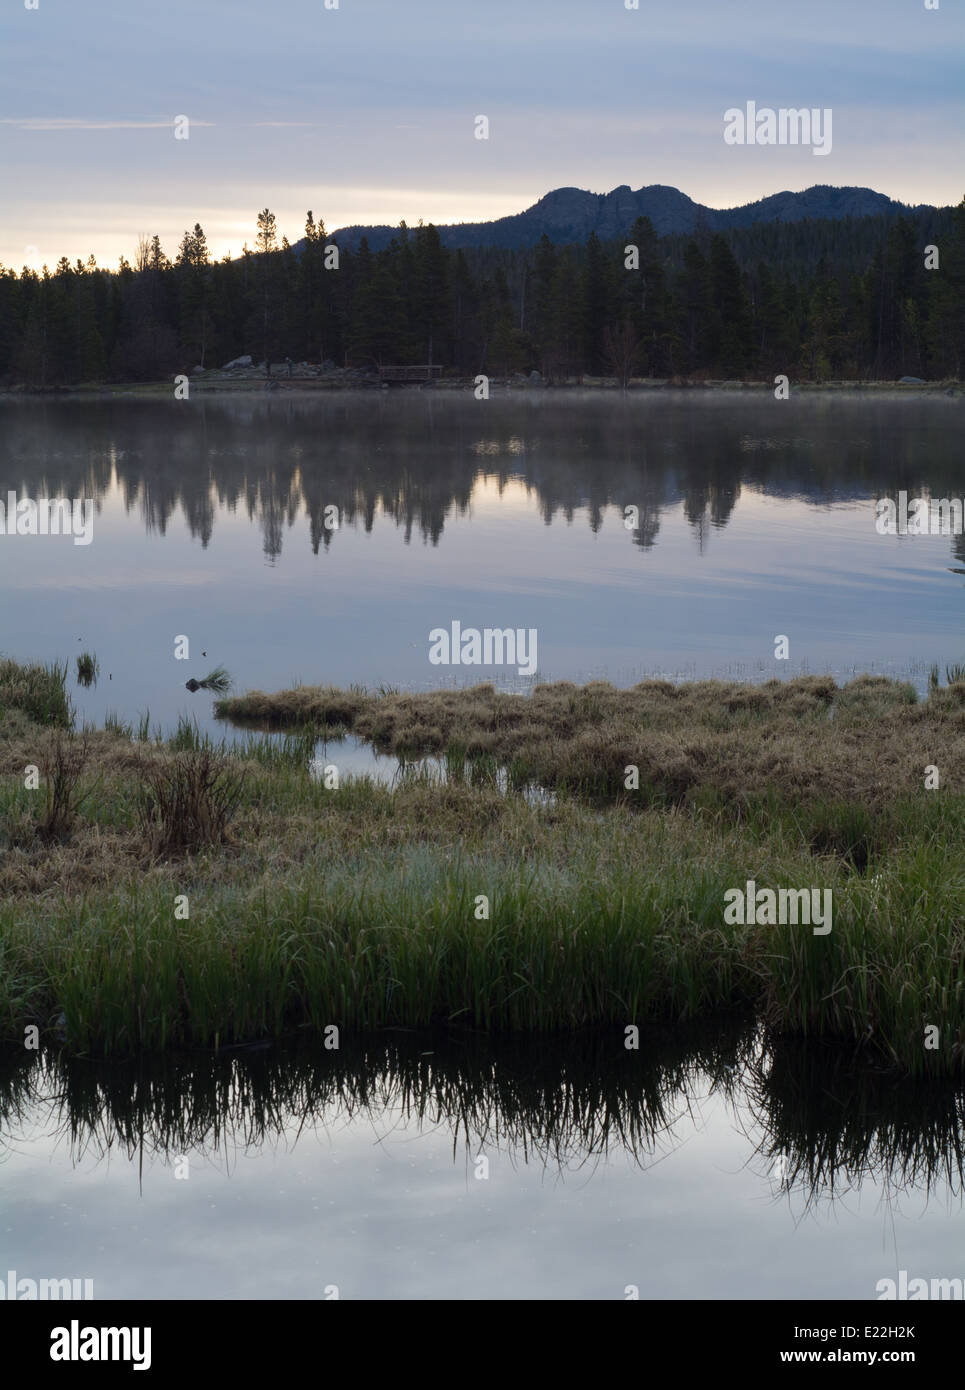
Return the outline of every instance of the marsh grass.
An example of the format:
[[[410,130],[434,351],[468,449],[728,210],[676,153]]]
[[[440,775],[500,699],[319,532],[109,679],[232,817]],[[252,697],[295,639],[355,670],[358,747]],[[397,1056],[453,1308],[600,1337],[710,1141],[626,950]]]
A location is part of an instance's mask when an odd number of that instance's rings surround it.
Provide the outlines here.
[[[754,686],[714,681],[682,685],[650,680],[624,691],[599,681],[581,688],[564,682],[535,687],[530,696],[501,694],[488,684],[467,689],[401,694],[302,686],[271,696],[258,692],[215,702],[216,716],[276,730],[301,725],[346,727],[381,754],[392,754],[409,762],[428,757],[442,758],[452,776],[491,776],[482,770],[498,766],[513,786],[534,785],[597,802],[673,808],[714,793],[736,807],[748,796],[777,786],[789,803],[860,803],[875,808],[920,785],[924,767],[935,760],[940,746],[944,775],[965,787],[965,683],[936,690],[920,705],[912,685],[866,676],[838,688],[831,678],[812,676]],[[628,768],[637,768],[638,787],[628,788]]]
[[[20,710],[30,720],[39,725],[67,728],[74,722],[69,699],[66,692],[67,663],[33,664],[21,664],[9,659],[0,659],[0,715],[9,710]]]
[[[164,855],[192,852],[227,843],[229,823],[238,804],[244,774],[235,772],[225,756],[206,746],[197,746],[165,762],[146,765],[142,772],[143,793],[140,818],[142,834],[154,853]]]
[[[79,788],[80,779],[88,762],[90,747],[88,735],[83,735],[79,738],[70,731],[58,731],[48,739],[41,755],[40,769],[43,773],[45,800],[43,813],[37,827],[37,834],[45,840],[61,839],[69,835],[80,808],[95,790],[93,784],[81,795]]]
[[[252,760],[264,767],[271,768],[284,767],[309,772],[318,742],[317,732],[313,727],[295,729],[280,738],[268,738],[249,734],[246,740],[235,745],[234,752],[241,759]]]
[[[199,683],[200,688],[219,694],[224,694],[231,688],[232,679],[225,667],[219,666],[210,671]]]
[[[648,1021],[676,1024],[722,1010],[753,1008],[773,1036],[823,1038],[910,1076],[961,1075],[965,1058],[965,710],[955,690],[941,689],[920,705],[893,683],[864,679],[839,689],[821,677],[775,689],[712,685],[685,691],[657,682],[631,692],[552,686],[524,701],[485,689],[420,697],[324,693],[325,709],[370,730],[403,753],[403,773],[394,789],[349,776],[336,791],[309,774],[323,712],[302,687],[287,735],[226,747],[186,720],[168,745],[132,745],[119,726],[90,736],[90,763],[104,782],[76,817],[69,843],[31,844],[22,834],[22,768],[37,748],[39,731],[15,711],[0,726],[0,942],[6,974],[0,1017],[46,1026],[64,1010],[71,1048],[113,1052],[236,1043],[337,1024],[348,1029],[439,1026],[531,1035]],[[724,925],[724,892],[752,878],[762,886],[832,888],[834,930],[817,938],[807,928]],[[924,791],[922,769],[935,760],[942,765],[942,790]],[[190,893],[191,925],[173,920],[172,900]],[[510,794],[547,778],[552,801]],[[623,787],[627,762],[646,770],[637,793]],[[940,1027],[941,1048],[924,1051],[923,1020]],[[474,915],[480,894],[490,899],[489,919]]]
[[[175,732],[167,741],[167,746],[172,750],[178,752],[197,751],[204,747],[211,749],[213,745],[209,736],[201,731],[196,719],[183,716],[179,717]]]
[[[116,710],[109,709],[104,712],[104,731],[127,741],[133,741],[135,737],[135,730],[132,723],[123,719]]]

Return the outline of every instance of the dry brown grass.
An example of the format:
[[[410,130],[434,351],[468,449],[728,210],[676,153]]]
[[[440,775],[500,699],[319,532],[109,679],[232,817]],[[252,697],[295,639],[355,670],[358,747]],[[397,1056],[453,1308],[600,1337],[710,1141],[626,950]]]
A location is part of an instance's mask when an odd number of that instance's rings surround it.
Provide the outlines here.
[[[624,795],[625,768],[637,766],[643,793],[676,802],[707,789],[729,802],[774,790],[790,802],[852,800],[878,805],[921,788],[926,765],[938,765],[943,785],[965,790],[965,686],[940,689],[919,705],[910,686],[876,677],[862,677],[838,688],[832,678],[813,676],[755,686],[715,681],[678,685],[652,680],[623,691],[600,681],[581,687],[566,682],[537,686],[531,697],[499,693],[490,685],[425,693],[373,695],[304,686],[272,696],[259,692],[218,703],[222,716],[274,726],[344,723],[381,752],[419,756],[457,751],[471,758],[487,754],[510,768],[518,779],[610,797]]]
[[[206,746],[173,755],[168,760],[145,763],[140,770],[143,790],[139,810],[140,828],[145,842],[154,853],[163,855],[184,853],[225,844],[228,840],[228,827],[239,802],[244,774],[234,770],[231,760]]]
[[[87,765],[89,756],[89,740],[86,735],[79,738],[72,733],[59,730],[49,737],[40,756],[40,769],[43,775],[45,800],[44,811],[37,827],[37,834],[44,840],[62,839],[70,834],[78,811],[94,789],[90,786],[82,793],[80,787],[80,779]]]

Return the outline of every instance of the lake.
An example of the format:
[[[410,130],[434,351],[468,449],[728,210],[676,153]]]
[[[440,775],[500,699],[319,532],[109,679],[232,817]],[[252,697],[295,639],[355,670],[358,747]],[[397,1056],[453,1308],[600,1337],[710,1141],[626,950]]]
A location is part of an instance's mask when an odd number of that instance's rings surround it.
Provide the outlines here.
[[[539,679],[631,683],[652,675],[760,680],[804,671],[898,675],[924,690],[930,668],[965,656],[965,544],[959,535],[880,535],[875,524],[877,498],[959,495],[963,410],[959,398],[810,394],[782,402],[747,394],[510,392],[484,403],[439,392],[370,392],[311,398],[284,391],[189,400],[8,400],[0,404],[0,496],[90,498],[97,504],[89,546],[62,536],[0,536],[1,650],[22,661],[99,657],[98,683],[71,687],[78,715],[101,723],[109,711],[171,731],[182,714],[221,734],[209,694],[186,692],[185,681],[223,664],[239,688],[280,689],[298,681],[421,689],[486,680],[524,692],[534,679],[510,665],[442,666],[429,661],[433,629],[535,629]],[[531,1041],[524,1050],[478,1037],[390,1034],[319,1053],[281,1046],[114,1065],[17,1051],[0,1057],[0,1268],[27,1278],[93,1278],[96,1298],[326,1298],[471,1297],[640,1298],[873,1298],[882,1278],[962,1278],[961,1094],[900,1083],[829,1053],[764,1046],[753,1026],[730,1021],[707,1033],[656,1034],[628,1053],[620,1036]],[[376,765],[354,740],[339,759],[348,772]],[[174,658],[179,636],[190,638],[190,661]],[[790,659],[775,660],[776,637],[787,637]]]
[[[280,689],[296,681],[419,689],[489,680],[506,689],[526,689],[533,681],[515,665],[443,666],[430,663],[430,632],[451,627],[536,629],[539,679],[631,683],[650,675],[761,680],[810,670],[846,678],[866,670],[911,679],[923,690],[930,665],[962,660],[965,644],[961,536],[879,534],[874,523],[876,497],[956,496],[961,483],[962,403],[942,396],[874,399],[818,393],[781,402],[757,394],[676,392],[629,395],[535,391],[508,393],[485,402],[439,392],[364,392],[313,398],[281,392],[171,400],[20,400],[0,404],[0,496],[90,498],[96,503],[91,544],[75,546],[70,536],[0,536],[0,585],[5,598],[0,648],[19,659],[69,659],[89,649],[101,662],[98,686],[74,691],[77,713],[100,723],[109,709],[130,720],[145,711],[167,731],[183,713],[212,729],[210,695],[185,691],[185,681],[223,664],[240,688]],[[190,661],[174,659],[177,636],[190,638]],[[775,660],[776,637],[788,637],[789,659]]]

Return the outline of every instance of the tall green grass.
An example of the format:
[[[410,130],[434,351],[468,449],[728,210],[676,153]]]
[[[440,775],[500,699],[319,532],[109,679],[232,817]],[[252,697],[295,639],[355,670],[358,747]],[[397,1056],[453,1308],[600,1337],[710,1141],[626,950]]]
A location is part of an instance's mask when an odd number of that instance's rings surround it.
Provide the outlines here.
[[[940,846],[907,852],[890,870],[869,879],[840,866],[820,874],[785,850],[782,864],[741,859],[731,841],[719,845],[715,862],[700,855],[665,860],[660,874],[614,869],[606,882],[579,865],[537,864],[522,871],[510,862],[409,847],[377,862],[345,860],[292,881],[241,890],[224,884],[192,898],[191,921],[174,920],[172,891],[164,885],[58,905],[26,920],[7,903],[0,910],[0,939],[12,978],[42,1016],[65,1011],[71,1047],[109,1052],[243,1041],[307,1028],[318,1034],[331,1022],[349,1030],[446,1025],[498,1032],[544,1033],[581,1027],[695,1019],[717,1010],[756,1006],[774,1033],[845,1042],[911,1074],[954,1074],[961,1069],[965,1036],[965,877],[948,871]],[[818,938],[806,927],[724,925],[723,892],[750,876],[767,883],[830,882],[835,894],[833,931]],[[932,1022],[940,1029],[940,1050],[926,1051],[924,1028]],[[481,893],[490,899],[489,920],[475,916]]]
[[[66,688],[68,663],[22,664],[4,657],[0,662],[0,715],[11,709],[20,710],[31,720],[40,725],[69,728],[73,721],[73,716]]]
[[[538,747],[521,745],[509,760],[474,736],[439,738],[431,764],[420,745],[398,742],[402,771],[394,790],[349,777],[337,791],[309,775],[319,729],[307,697],[293,700],[307,717],[283,738],[218,742],[185,718],[167,744],[133,748],[91,733],[92,760],[105,779],[73,818],[72,841],[37,847],[23,829],[22,767],[40,737],[18,721],[8,777],[0,778],[0,1015],[16,1038],[27,1021],[47,1026],[64,1011],[71,1048],[109,1053],[243,1041],[306,1029],[452,1026],[484,1031],[533,1034],[662,1020],[672,1025],[727,1009],[754,1008],[771,1034],[834,1041],[908,1075],[961,1075],[965,1042],[965,796],[948,776],[940,791],[924,791],[920,768],[883,786],[877,798],[798,792],[798,783],[700,779],[702,761],[691,747],[682,766],[665,731],[666,766],[627,796],[621,780],[603,806],[592,795],[631,760],[630,751],[593,722],[612,696],[555,688],[553,717],[589,720],[571,785],[560,775],[552,804],[505,793],[531,781]],[[953,741],[965,719],[956,697],[927,710],[908,704],[901,689],[865,682],[841,691],[832,732],[824,686],[804,689],[803,723],[794,704],[780,716],[779,737],[812,739],[841,739],[877,726],[864,707],[891,709],[895,733],[931,722]],[[723,894],[751,878],[761,887],[833,889],[833,932],[816,938],[809,928],[726,925]],[[701,738],[711,754],[733,719],[748,742],[762,743],[764,711],[779,695],[725,687],[733,710]],[[475,717],[522,718],[515,706],[486,698]],[[174,900],[189,897],[191,919],[174,919]],[[715,725],[719,712],[704,691],[705,725]],[[925,1048],[925,1027],[939,1028],[939,1048]],[[114,719],[110,730],[132,739],[134,727]],[[639,699],[671,703],[679,698],[658,690]],[[396,710],[407,730],[415,718],[409,705]],[[476,913],[484,894],[490,915]]]

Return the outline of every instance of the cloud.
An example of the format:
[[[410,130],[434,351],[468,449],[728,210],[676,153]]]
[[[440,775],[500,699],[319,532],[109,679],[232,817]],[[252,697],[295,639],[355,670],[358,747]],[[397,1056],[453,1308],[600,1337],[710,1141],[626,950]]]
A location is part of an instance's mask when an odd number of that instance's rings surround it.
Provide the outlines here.
[[[965,11],[949,1],[933,13],[916,0],[817,0],[775,6],[772,0],[690,0],[677,8],[647,0],[633,13],[619,0],[487,0],[485,5],[453,5],[451,0],[368,0],[325,11],[320,0],[284,0],[265,25],[263,0],[234,0],[228,26],[216,7],[178,0],[159,6],[118,6],[115,0],[86,0],[85,5],[59,5],[56,25],[38,24],[12,6],[0,7],[0,102],[2,143],[0,261],[19,265],[26,244],[37,244],[52,261],[93,252],[108,264],[131,251],[134,230],[155,229],[169,248],[196,219],[209,231],[209,245],[237,253],[259,207],[271,206],[289,237],[299,236],[308,206],[331,228],[362,222],[486,220],[521,210],[555,187],[572,185],[603,193],[618,185],[672,184],[699,201],[727,207],[816,181],[816,163],[807,150],[724,148],[723,112],[754,98],[760,105],[832,107],[835,151],[821,167],[822,182],[871,186],[907,202],[957,203],[962,193],[960,149],[965,108],[960,73]],[[491,140],[476,141],[472,121],[479,112],[491,117]],[[177,112],[190,117],[190,139],[170,139]]]
[[[96,119],[77,117],[23,117],[19,118],[0,118],[0,125],[10,125],[22,130],[45,131],[129,129],[170,129],[174,127],[176,117],[156,121],[134,120]],[[216,123],[191,118],[191,126],[211,126]]]

